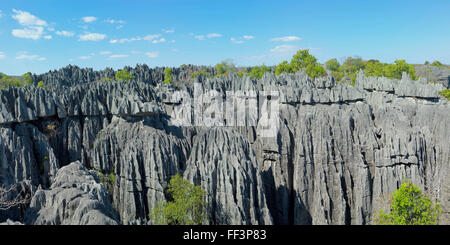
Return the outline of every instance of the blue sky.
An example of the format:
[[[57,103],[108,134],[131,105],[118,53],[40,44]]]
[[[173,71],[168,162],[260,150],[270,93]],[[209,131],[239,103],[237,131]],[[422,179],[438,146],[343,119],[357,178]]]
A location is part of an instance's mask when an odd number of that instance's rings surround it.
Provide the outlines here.
[[[410,63],[438,60],[450,65],[450,0],[418,1],[413,0],[341,1],[275,1],[253,0],[243,1],[189,0],[89,0],[66,1],[56,0],[16,0],[3,2],[0,6],[0,71],[8,74],[17,75],[27,72],[41,73],[71,64],[98,69],[109,67],[117,69],[127,65],[133,66],[144,63],[150,66],[178,66],[182,64],[213,65],[223,60],[231,59],[238,65],[273,65],[290,58],[296,50],[306,48],[322,62],[332,58],[342,59],[347,56],[358,55],[365,59],[375,58],[385,62],[392,62],[396,59],[405,59]]]

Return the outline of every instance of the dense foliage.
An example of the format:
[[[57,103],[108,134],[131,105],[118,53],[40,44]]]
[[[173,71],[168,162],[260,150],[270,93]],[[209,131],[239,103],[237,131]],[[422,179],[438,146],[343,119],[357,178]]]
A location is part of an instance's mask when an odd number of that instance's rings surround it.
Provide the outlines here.
[[[159,203],[150,213],[149,216],[153,223],[159,225],[193,225],[204,224],[206,217],[206,209],[205,198],[206,192],[199,186],[194,186],[194,185],[177,174],[171,178],[167,191],[173,201]]]
[[[308,48],[303,50],[299,50],[292,58],[290,62],[284,61],[277,66],[275,70],[275,74],[278,75],[285,72],[288,73],[294,73],[302,69],[306,72],[308,76],[314,79],[317,77],[326,75],[326,71],[324,67],[318,63],[316,57],[310,54]]]
[[[394,79],[401,79],[403,71],[404,72],[408,73],[412,80],[416,80],[416,73],[415,68],[412,64],[408,64],[405,60],[396,60],[394,64],[384,63],[373,59],[365,61],[359,57],[349,57],[341,64],[335,59],[331,59],[325,63],[328,69],[330,70],[337,81],[341,81],[344,77],[348,77],[350,79],[354,82],[356,79],[357,74],[360,70],[364,71],[366,76],[384,76],[388,78]]]
[[[162,82],[169,84],[173,83],[172,82],[172,69],[170,68],[166,68],[164,71],[164,81]]]
[[[8,86],[19,87],[30,85],[34,82],[32,82],[31,74],[30,72],[26,73],[20,77],[12,77],[0,72],[0,89],[6,89]]]
[[[389,212],[384,211],[380,211],[375,220],[377,224],[388,225],[433,225],[438,223],[439,216],[442,211],[439,203],[434,205],[428,197],[422,193],[420,189],[409,181],[400,186],[398,190],[394,192]]]
[[[260,66],[257,66],[253,67],[249,73],[248,72],[248,76],[253,77],[251,78],[256,78],[261,79],[266,72],[269,72],[270,74],[271,70],[270,67],[268,67],[264,65]]]
[[[228,73],[236,70],[235,65],[230,61],[223,61],[220,63],[216,64],[216,66],[215,67],[217,72],[216,77],[217,77],[228,74]]]
[[[211,77],[211,74],[204,69],[202,70],[197,71],[192,74],[192,78],[195,78],[200,76],[207,77]]]
[[[132,75],[126,70],[118,70],[115,74],[115,80],[121,82],[123,81],[128,82],[136,78]]]
[[[443,96],[448,100],[450,101],[450,89],[446,89],[440,92],[438,93]]]

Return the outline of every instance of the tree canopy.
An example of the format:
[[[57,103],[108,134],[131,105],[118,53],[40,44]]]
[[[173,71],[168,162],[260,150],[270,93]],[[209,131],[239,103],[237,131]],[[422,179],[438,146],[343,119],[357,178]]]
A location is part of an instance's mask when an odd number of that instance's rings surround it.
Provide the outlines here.
[[[127,70],[118,70],[115,74],[115,80],[120,82],[123,81],[128,82],[136,78],[135,77],[135,76],[130,74]]]
[[[388,225],[433,225],[438,224],[439,216],[442,211],[439,203],[435,204],[425,195],[423,194],[421,190],[410,181],[407,181],[401,185],[399,189],[393,193],[391,201],[390,211],[386,211],[380,210],[375,220],[377,224]]]
[[[206,208],[205,199],[206,193],[200,186],[196,186],[184,179],[179,174],[175,174],[171,179],[169,183],[167,192],[172,200],[168,202],[161,202],[150,212],[149,216],[153,223],[159,225],[193,225],[204,224],[206,217]]]

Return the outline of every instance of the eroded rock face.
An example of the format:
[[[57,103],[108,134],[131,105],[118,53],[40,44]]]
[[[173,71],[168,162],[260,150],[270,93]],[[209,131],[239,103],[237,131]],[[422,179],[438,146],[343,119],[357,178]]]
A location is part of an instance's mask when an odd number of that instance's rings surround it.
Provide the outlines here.
[[[36,77],[56,86],[46,89],[31,86],[0,91],[0,180],[5,186],[27,180],[33,187],[42,186],[33,199],[34,215],[29,223],[84,223],[95,222],[131,224],[148,224],[148,213],[158,202],[167,200],[166,189],[171,176],[178,173],[207,191],[208,214],[211,224],[369,224],[377,210],[386,207],[387,196],[398,188],[404,179],[410,179],[430,196],[433,201],[441,202],[444,212],[440,222],[448,224],[450,203],[450,146],[450,103],[437,94],[445,87],[441,84],[428,84],[423,81],[410,81],[406,75],[400,80],[366,77],[362,72],[358,75],[355,87],[336,83],[331,76],[312,81],[304,72],[276,76],[266,73],[262,79],[240,78],[233,73],[215,79],[197,78],[203,92],[215,90],[219,95],[202,101],[199,107],[187,104],[176,90],[194,99],[195,91],[193,83],[185,83],[177,88],[162,84],[164,69],[139,66],[128,70],[138,78],[128,83],[93,82],[104,77],[114,76],[112,71],[99,72],[71,67]],[[75,193],[85,193],[91,190],[75,187],[67,195],[55,181],[59,175],[58,169],[77,160],[87,168],[116,176],[111,193],[112,205],[118,212],[117,219],[108,214],[100,215],[101,219],[85,218],[74,211],[63,212],[57,207],[67,205],[61,200]],[[236,97],[234,110],[240,108],[261,110],[269,98],[257,96],[266,91],[277,91],[279,96],[278,128],[275,135],[267,137],[259,133],[262,126],[254,114],[243,124],[237,124],[235,117],[231,127],[217,126],[210,127],[176,124],[172,119],[182,114],[193,120],[195,113],[210,115],[225,112],[227,108],[213,107],[214,103],[221,100],[226,91],[247,93]],[[188,66],[174,71],[178,80],[188,79],[197,68]],[[80,181],[91,181],[82,169],[77,171]],[[51,203],[43,200],[55,196],[60,202]],[[103,203],[103,195],[98,196],[97,202]],[[20,212],[16,212],[16,220],[20,220]],[[60,213],[51,212],[51,206]]]
[[[54,181],[48,190],[41,189],[37,190],[25,215],[25,224],[42,225],[115,225],[119,223],[116,215],[109,200],[109,196],[104,186],[98,182],[94,175],[85,169],[80,162],[75,162],[59,169]]]

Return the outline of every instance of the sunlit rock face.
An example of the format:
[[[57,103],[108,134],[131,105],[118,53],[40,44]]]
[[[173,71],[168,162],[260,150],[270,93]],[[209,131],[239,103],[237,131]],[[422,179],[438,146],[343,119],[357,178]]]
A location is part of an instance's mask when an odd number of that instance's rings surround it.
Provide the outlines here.
[[[54,72],[33,76],[34,81],[43,80],[50,86],[46,89],[33,86],[0,90],[0,181],[3,186],[20,185],[33,196],[31,204],[0,212],[0,222],[15,221],[37,224],[119,224],[151,224],[147,214],[160,202],[169,200],[166,190],[171,177],[177,173],[206,190],[208,224],[370,224],[377,210],[387,207],[387,198],[408,178],[433,200],[442,204],[443,212],[440,223],[449,224],[450,192],[450,103],[437,93],[446,87],[442,84],[428,84],[422,80],[412,81],[405,75],[401,80],[367,77],[360,72],[354,87],[336,83],[331,76],[312,81],[305,73],[274,75],[267,73],[261,79],[241,78],[232,73],[218,78],[200,78],[190,81],[191,73],[199,69],[193,66],[175,69],[173,79],[181,82],[175,86],[163,84],[164,69],[141,66],[128,69],[137,79],[130,82],[101,82],[102,78],[114,76],[113,70],[95,71],[70,66]],[[89,169],[116,176],[108,192]],[[58,212],[68,203],[62,201],[79,192],[83,197],[67,211]],[[74,175],[74,186],[63,192],[60,179],[69,174]],[[267,109],[274,115],[264,119]],[[59,202],[49,202],[50,196]]]

